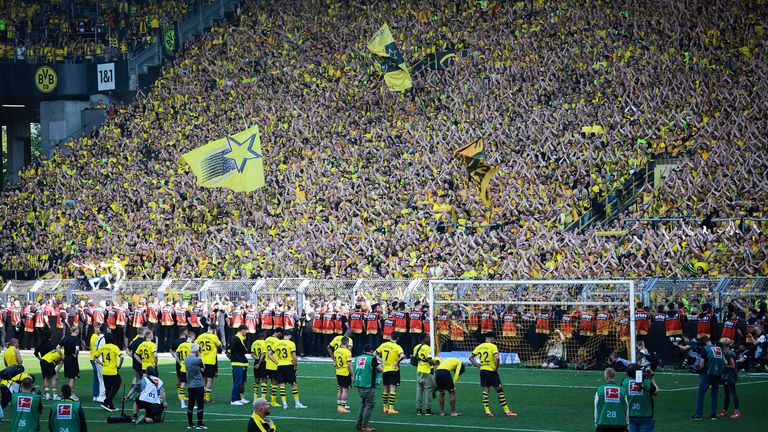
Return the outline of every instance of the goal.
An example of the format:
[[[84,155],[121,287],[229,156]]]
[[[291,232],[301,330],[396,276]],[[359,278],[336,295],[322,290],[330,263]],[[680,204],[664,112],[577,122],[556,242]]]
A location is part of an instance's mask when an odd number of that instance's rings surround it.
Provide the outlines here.
[[[426,295],[434,325],[430,329],[433,352],[466,360],[477,345],[483,341],[486,333],[493,332],[499,349],[502,364],[517,364],[532,367],[562,367],[587,364],[594,358],[604,362],[612,352],[635,362],[636,352],[634,316],[635,300],[635,285],[633,280],[430,280]]]

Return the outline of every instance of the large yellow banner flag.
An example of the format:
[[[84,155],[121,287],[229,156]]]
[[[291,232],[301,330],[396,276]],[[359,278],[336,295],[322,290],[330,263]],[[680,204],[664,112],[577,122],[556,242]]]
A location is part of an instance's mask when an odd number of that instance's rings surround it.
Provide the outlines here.
[[[387,24],[384,24],[373,36],[367,45],[368,49],[373,53],[377,61],[376,65],[378,70],[384,74],[385,82],[390,90],[395,91],[403,91],[412,87],[412,80],[407,66]]]
[[[248,192],[265,186],[263,158],[258,126],[252,126],[246,130],[233,135],[221,138],[189,152],[181,156],[180,162],[188,164],[196,176],[198,185],[209,188],[221,187],[226,188],[239,192]]]

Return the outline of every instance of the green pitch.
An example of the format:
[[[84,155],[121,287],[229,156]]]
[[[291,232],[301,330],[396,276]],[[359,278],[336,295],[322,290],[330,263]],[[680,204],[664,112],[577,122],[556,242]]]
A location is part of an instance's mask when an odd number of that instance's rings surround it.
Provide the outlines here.
[[[504,417],[492,389],[491,396],[494,419],[483,416],[478,369],[471,368],[462,376],[457,387],[457,409],[464,415],[460,417],[421,417],[415,415],[415,369],[407,364],[402,371],[403,382],[399,388],[396,406],[400,415],[383,415],[380,396],[371,422],[378,432],[394,431],[445,432],[476,431],[580,432],[593,430],[593,405],[594,390],[601,382],[602,372],[557,371],[504,368],[500,372],[511,409],[519,414],[517,418]],[[657,381],[663,392],[656,398],[656,431],[740,431],[759,430],[764,413],[764,397],[768,375],[741,376],[737,389],[741,402],[742,419],[733,420],[728,418],[695,422],[688,419],[694,412],[698,376],[683,372],[657,374]],[[273,408],[271,416],[280,431],[340,432],[354,430],[359,401],[354,390],[350,391],[351,414],[336,414],[336,381],[331,363],[299,363],[300,400],[310,408],[296,411],[289,390],[288,397],[290,409]],[[76,392],[84,403],[89,431],[129,432],[138,427],[148,430],[186,430],[186,413],[180,408],[175,396],[175,376],[171,359],[163,359],[160,364],[160,378],[165,382],[170,401],[166,423],[158,425],[106,424],[106,417],[113,414],[102,410],[91,398],[92,373],[87,358],[81,358],[81,377],[76,386]],[[211,431],[244,432],[250,415],[250,406],[230,406],[231,374],[228,363],[222,362],[219,369],[220,374],[214,385],[214,403],[205,407],[205,421]],[[24,356],[27,370],[39,379],[39,362],[30,356]],[[123,383],[130,383],[133,372],[127,366],[121,371]],[[252,375],[248,375],[247,399],[252,401]],[[6,408],[6,419],[0,422],[0,430],[7,430],[9,412]],[[708,413],[709,394],[705,400],[705,417]],[[47,419],[49,411],[46,407],[42,416]],[[40,430],[48,431],[45,421]],[[720,390],[720,408],[723,394]]]

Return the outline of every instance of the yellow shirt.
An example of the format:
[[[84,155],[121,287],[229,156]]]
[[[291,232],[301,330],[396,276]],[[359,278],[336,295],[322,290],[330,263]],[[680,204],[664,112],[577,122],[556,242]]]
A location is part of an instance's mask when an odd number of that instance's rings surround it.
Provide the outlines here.
[[[329,345],[332,349],[333,353],[341,347],[341,341],[344,336],[342,335],[337,335],[337,336],[333,338]],[[347,338],[349,339],[348,346],[350,348],[352,348],[353,344],[351,338]]]
[[[207,333],[203,333],[196,338],[195,343],[199,344],[201,348],[201,357],[205,365],[213,365],[217,363],[217,357],[218,349],[221,345],[221,343],[215,334]]]
[[[398,371],[399,369],[399,362],[403,354],[403,350],[398,344],[391,342],[384,342],[378,347],[376,351],[381,357],[383,361],[383,372]]]
[[[105,344],[95,352],[95,356],[97,357],[101,356],[103,365],[103,375],[110,376],[118,375],[118,361],[122,354],[117,346],[113,344]]]
[[[177,355],[179,359],[180,365],[180,371],[184,373],[186,372],[185,359],[190,353],[191,346],[191,342],[184,342],[178,346],[176,350]]]
[[[275,352],[274,356],[277,361],[277,366],[286,366],[293,365],[293,357],[292,353],[295,353],[296,349],[295,344],[292,340],[284,339],[279,341],[275,346]]]
[[[3,356],[5,365],[5,367],[9,367],[18,364],[16,355],[17,349],[17,348],[13,346],[9,346],[5,351]]]
[[[93,361],[97,357],[95,354],[97,350],[96,345],[96,341],[100,335],[95,333],[93,334],[92,334],[89,341],[90,355],[90,360]]]
[[[270,336],[265,339],[265,347],[267,352],[271,352],[275,353],[273,355],[277,361],[276,346],[281,341],[273,336]],[[266,363],[266,370],[277,370],[277,364],[272,362],[267,356]]]
[[[142,369],[145,370],[149,367],[154,367],[156,363],[155,362],[155,354],[157,350],[154,342],[148,341],[144,341],[136,348],[135,354],[141,358],[142,362]]]
[[[43,360],[51,364],[56,365],[60,363],[63,360],[61,355],[58,351],[54,350],[42,356],[42,360]]]
[[[481,366],[480,370],[496,371],[496,357],[498,354],[498,349],[496,345],[492,343],[485,342],[480,344],[474,349],[473,353],[477,358]]]
[[[441,360],[435,370],[448,370],[454,374],[453,380],[454,384],[458,381],[460,375],[462,363],[458,358],[453,357],[449,357],[444,360]]]
[[[431,353],[431,349],[429,345],[420,344],[414,347],[413,355],[417,357],[419,360],[417,368],[417,373],[431,373],[433,366],[429,364],[426,360],[432,359]]]
[[[257,359],[254,365],[258,365],[260,359],[265,355],[267,350],[266,346],[266,342],[263,340],[255,340],[252,344],[250,348],[251,352]]]
[[[338,376],[350,376],[349,367],[349,363],[351,359],[351,353],[349,349],[341,347],[334,351],[334,358],[336,374]]]

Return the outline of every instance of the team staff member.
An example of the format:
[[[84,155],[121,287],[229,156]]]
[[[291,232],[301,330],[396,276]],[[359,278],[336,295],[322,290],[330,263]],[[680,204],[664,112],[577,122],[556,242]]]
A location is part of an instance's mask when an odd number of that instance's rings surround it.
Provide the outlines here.
[[[655,426],[653,397],[658,395],[659,389],[653,376],[653,371],[649,370],[646,374],[644,374],[641,382],[636,381],[637,373],[643,370],[637,363],[629,363],[627,370],[627,376],[623,381],[621,385],[627,395],[629,410],[629,432],[653,432]]]
[[[76,381],[79,377],[80,372],[78,358],[80,348],[79,327],[73,327],[69,336],[64,337],[57,348],[63,355],[64,375],[69,381],[69,387],[71,391],[74,391]],[[76,395],[71,395],[71,398],[74,402],[79,400]]]
[[[102,376],[105,388],[105,399],[101,405],[102,408],[108,411],[116,411],[113,401],[115,396],[119,390],[121,383],[121,379],[119,371],[122,366],[124,359],[123,355],[118,347],[114,343],[113,334],[108,334],[104,336],[104,345],[99,348],[95,354],[95,361],[102,367]]]
[[[7,348],[3,354],[4,363],[5,367],[8,367],[16,365],[22,365],[23,361],[19,349],[19,339],[15,338],[10,339],[10,340]]]
[[[167,399],[164,390],[163,381],[157,378],[157,372],[155,368],[150,366],[145,372],[142,379],[132,386],[129,392],[122,400],[127,401],[134,394],[139,394],[138,398],[134,400],[133,409],[133,420],[135,424],[161,422],[163,418],[163,413],[167,407]],[[138,413],[140,409],[145,410],[145,415],[139,415]]]
[[[493,343],[494,339],[493,333],[486,333],[485,338],[485,342],[477,346],[469,358],[470,362],[476,367],[480,368],[480,384],[482,388],[482,400],[486,416],[494,417],[490,410],[489,399],[489,388],[492,387],[496,390],[499,402],[505,412],[505,416],[517,416],[517,414],[509,409],[504,391],[503,390],[498,372],[498,367],[500,362],[500,358],[497,346]]]
[[[131,341],[127,349],[126,348],[126,353],[131,356],[132,362],[132,368],[134,371],[134,376],[132,379],[132,384],[143,378],[142,367],[142,363],[141,359],[137,359],[135,355],[134,355],[139,346],[145,341],[144,334],[147,330],[138,332],[136,337]]]
[[[271,384],[270,383],[271,406],[274,407],[280,407],[281,405],[277,403],[278,382],[277,377],[277,365],[274,360],[274,356],[270,357],[268,353],[274,353],[277,345],[282,338],[282,329],[278,329],[274,331],[273,335],[266,338],[265,341],[266,352],[265,356],[266,368],[266,374]]]
[[[51,407],[48,422],[49,432],[87,432],[87,425],[84,413],[79,401],[74,401],[72,393],[72,388],[66,384],[61,387],[62,400],[54,402]]]
[[[93,377],[92,393],[93,401],[96,402],[103,403],[106,397],[105,386],[103,380],[103,375],[102,366],[96,362],[96,353],[101,346],[105,343],[105,337],[101,333],[101,328],[98,326],[93,326],[93,330],[89,339],[89,350],[90,362],[92,367]]]
[[[464,373],[466,369],[459,359],[454,357],[450,357],[443,360],[436,358],[434,359],[438,364],[435,370],[435,375],[436,389],[439,393],[440,415],[445,416],[444,404],[445,396],[445,392],[448,390],[450,397],[451,416],[459,416],[462,414],[456,411],[456,397],[455,386],[460,376]]]
[[[261,331],[257,333],[257,339],[253,341],[250,348],[251,354],[255,361],[253,366],[254,380],[253,390],[254,400],[260,397],[267,398],[268,380],[265,361],[266,353],[266,344],[264,340],[264,333]]]
[[[204,364],[200,357],[201,353],[201,349],[199,345],[195,343],[191,343],[189,349],[189,355],[185,357],[183,367],[186,372],[186,377],[187,389],[189,393],[189,402],[187,409],[188,429],[207,429],[203,423],[204,409],[204,380],[203,376]],[[193,426],[192,415],[195,407],[197,407],[197,426]],[[190,332],[190,339],[194,337],[194,333]]]
[[[399,412],[395,410],[396,392],[401,380],[399,367],[400,363],[405,357],[403,350],[397,342],[401,336],[399,332],[394,332],[390,335],[391,340],[383,343],[375,350],[383,364],[383,373],[382,377],[383,389],[383,412],[386,414],[398,414]]]
[[[249,421],[247,429],[247,432],[272,432],[276,431],[276,427],[271,419],[267,419],[267,417],[270,413],[270,403],[264,398],[256,398],[253,403],[253,412]]]
[[[218,374],[218,368],[217,357],[218,351],[221,346],[221,342],[216,334],[217,325],[212,323],[208,327],[208,331],[198,336],[195,341],[201,348],[201,357],[205,366],[203,373],[205,379],[204,402],[212,402],[211,396],[214,379]]]
[[[418,344],[414,348],[413,355],[417,360],[416,409],[418,415],[425,415],[429,416],[433,415],[432,409],[433,397],[435,389],[435,379],[433,373],[433,368],[436,363],[432,358],[430,344],[430,339],[428,334],[422,334]],[[421,410],[425,407],[426,411]]]
[[[282,339],[275,347],[274,351],[267,354],[272,357],[277,365],[277,380],[280,386],[280,391],[283,410],[288,408],[286,397],[286,384],[292,384],[292,393],[295,403],[296,409],[308,408],[300,402],[299,395],[299,391],[296,379],[297,360],[295,343],[291,340],[292,334],[291,330],[286,330]]]
[[[333,356],[338,387],[337,396],[337,413],[348,413],[351,412],[345,408],[348,400],[348,392],[351,385],[352,367],[351,360],[352,354],[349,348],[350,339],[344,336],[341,341],[341,346],[333,352]]]
[[[625,432],[627,428],[629,411],[626,391],[620,386],[615,383],[616,371],[610,367],[605,369],[604,374],[605,384],[597,388],[594,399],[596,432]]]
[[[186,332],[185,330],[184,334],[186,338],[184,342],[180,343],[171,354],[176,362],[177,378],[177,389],[178,397],[182,409],[186,407],[186,401],[185,392],[187,385],[187,376],[185,362],[186,357],[189,356],[192,343],[195,337],[193,332]]]
[[[240,325],[236,334],[231,340],[228,355],[231,362],[233,373],[233,385],[231,393],[231,405],[241,406],[250,403],[244,397],[244,388],[247,378],[247,370],[249,363],[247,356],[248,350],[245,345],[245,341],[248,328],[246,325]]]
[[[33,393],[32,387],[33,383],[31,378],[24,378],[21,382],[20,391],[12,396],[11,403],[12,408],[11,417],[11,432],[38,432],[40,428],[40,415],[43,409],[40,395]]]

